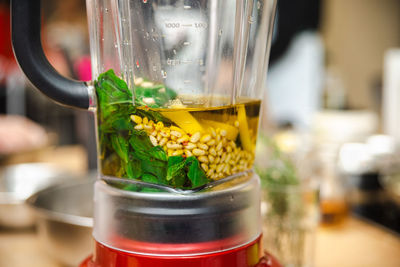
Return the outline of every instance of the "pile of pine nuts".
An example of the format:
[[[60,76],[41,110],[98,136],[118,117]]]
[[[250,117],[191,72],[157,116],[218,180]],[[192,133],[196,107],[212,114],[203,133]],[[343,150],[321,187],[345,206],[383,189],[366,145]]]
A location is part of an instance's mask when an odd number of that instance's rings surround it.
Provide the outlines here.
[[[207,176],[212,179],[217,180],[233,174],[247,170],[252,167],[254,159],[254,154],[245,150],[237,146],[235,142],[226,138],[227,134],[226,130],[219,128],[215,129],[211,127],[204,133],[197,132],[192,135],[180,128],[175,126],[166,126],[161,122],[154,122],[146,117],[142,117],[135,115],[131,115],[131,119],[136,125],[133,127],[137,130],[144,130],[148,135],[153,146],[160,146],[166,151],[168,156],[176,156],[181,155],[185,157],[195,156],[199,161]],[[238,127],[238,122],[235,122],[235,126]]]

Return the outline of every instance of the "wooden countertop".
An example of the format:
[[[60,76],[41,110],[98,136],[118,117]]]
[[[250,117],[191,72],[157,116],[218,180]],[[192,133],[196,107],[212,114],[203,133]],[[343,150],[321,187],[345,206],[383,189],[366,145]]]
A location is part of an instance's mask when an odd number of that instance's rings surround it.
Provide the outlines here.
[[[319,228],[317,232],[316,241],[316,248],[315,267],[323,267],[337,266],[344,267],[400,267],[400,237],[393,234],[382,229],[355,218],[350,217],[341,227],[331,228]],[[27,231],[10,231],[0,230],[0,267],[62,267],[41,251],[38,240],[33,230]]]
[[[356,218],[351,217],[346,220],[342,226],[335,228],[319,228],[316,237],[316,250],[315,259],[316,267],[382,267],[400,267],[400,237],[379,227]]]

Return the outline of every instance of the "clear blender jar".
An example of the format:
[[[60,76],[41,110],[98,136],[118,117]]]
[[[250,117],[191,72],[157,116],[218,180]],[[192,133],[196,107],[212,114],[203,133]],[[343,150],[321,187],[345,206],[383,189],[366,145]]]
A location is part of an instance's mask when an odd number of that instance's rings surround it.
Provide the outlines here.
[[[52,69],[43,55],[40,45],[40,19],[38,3],[26,0],[13,0],[13,39],[16,56],[22,68],[34,85],[60,103],[96,111],[99,167],[99,179],[95,188],[95,212],[94,235],[96,242],[96,253],[88,261],[88,266],[188,266],[188,261],[195,266],[255,266],[259,258],[261,227],[259,211],[259,179],[252,172],[261,98],[267,67],[271,33],[276,2],[272,0],[239,0],[235,1],[199,0],[154,1],[148,0],[87,0],[92,66],[93,82],[88,85],[63,78]]]

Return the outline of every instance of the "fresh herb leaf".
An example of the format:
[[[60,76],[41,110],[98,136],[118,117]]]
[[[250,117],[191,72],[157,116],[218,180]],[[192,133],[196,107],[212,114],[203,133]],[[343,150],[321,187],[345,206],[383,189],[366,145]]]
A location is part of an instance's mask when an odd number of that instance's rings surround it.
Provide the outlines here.
[[[135,106],[132,101],[133,95],[125,82],[116,75],[112,69],[99,76],[95,84],[98,100],[98,126],[101,167],[103,174],[113,176],[140,180],[151,183],[167,185],[182,188],[194,188],[206,184],[208,180],[197,159],[193,156],[186,159],[181,156],[168,157],[166,153],[161,146],[153,146],[146,132],[134,129],[135,123],[130,119],[131,115],[137,115],[141,117],[146,117],[156,123],[161,121],[165,126],[176,125],[157,111],[148,108],[161,108],[178,96],[174,91],[162,84],[158,84],[145,88],[138,85],[135,89]],[[120,186],[129,191],[157,192],[161,190],[135,185]],[[146,105],[143,98],[153,98],[153,105]]]
[[[128,144],[126,140],[121,136],[114,134],[111,135],[111,140],[112,146],[115,151],[118,155],[123,161],[128,162],[128,157],[129,159],[128,152]]]
[[[209,182],[204,172],[201,168],[199,162],[196,157],[192,156],[186,159],[186,163],[189,168],[187,175],[190,180],[192,184],[192,188],[196,188],[201,186]]]
[[[147,174],[143,174],[142,179],[142,181],[155,184],[158,184],[158,180],[157,177],[154,176],[154,175],[146,173]]]
[[[143,151],[145,152],[151,149],[153,146],[149,138],[145,132],[144,131],[140,131],[134,130],[129,140],[129,142],[132,147],[135,151]]]
[[[166,152],[165,152],[161,146],[155,146],[150,149],[149,154],[154,158],[163,161],[167,161],[168,159]]]
[[[140,105],[144,105],[148,106],[152,108],[160,108],[164,106],[171,100],[176,98],[177,96],[176,92],[162,84],[155,84],[154,86],[148,87],[136,86],[135,89],[135,98],[136,96],[135,102]],[[154,102],[153,104],[146,104],[144,100],[144,98],[151,98],[155,101]]]
[[[177,177],[185,177],[185,171],[184,169],[186,165],[185,159],[181,156],[172,156],[168,158],[168,167],[166,180],[169,181]]]
[[[139,179],[142,173],[141,163],[138,159],[134,158],[132,159],[130,159],[129,162],[125,165],[126,171],[128,178],[133,179]]]

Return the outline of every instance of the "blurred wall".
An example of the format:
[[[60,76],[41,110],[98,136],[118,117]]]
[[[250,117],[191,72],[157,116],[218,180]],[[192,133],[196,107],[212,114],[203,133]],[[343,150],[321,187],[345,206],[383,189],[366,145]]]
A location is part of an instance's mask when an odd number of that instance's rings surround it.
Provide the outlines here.
[[[348,104],[350,108],[374,108],[377,97],[373,92],[373,88],[382,77],[383,56],[386,49],[400,46],[400,0],[324,0],[322,19],[322,31],[326,47],[327,67],[333,67],[339,72],[346,90],[347,90]]]

